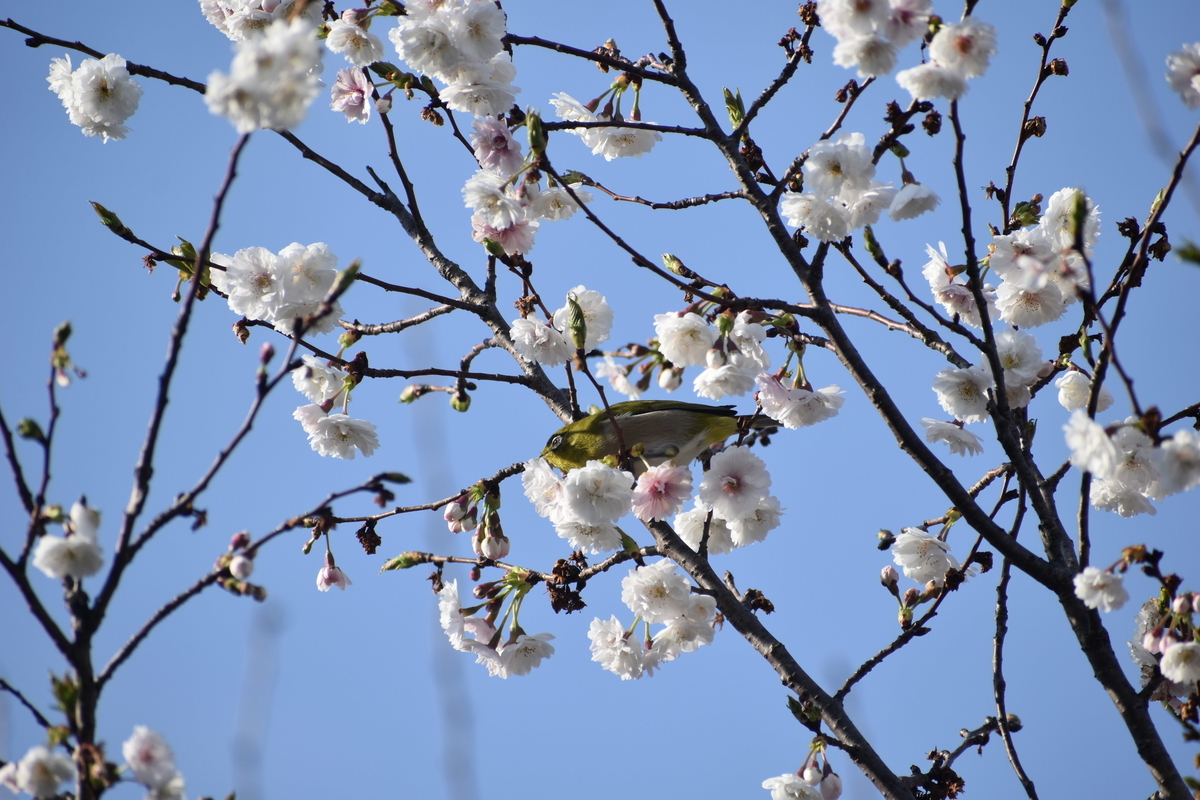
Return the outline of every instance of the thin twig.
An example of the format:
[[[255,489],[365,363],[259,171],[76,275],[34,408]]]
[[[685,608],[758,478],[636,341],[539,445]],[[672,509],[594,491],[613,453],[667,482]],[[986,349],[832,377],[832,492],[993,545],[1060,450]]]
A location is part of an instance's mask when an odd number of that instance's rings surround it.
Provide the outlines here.
[[[14,696],[18,701],[22,705],[32,714],[38,724],[47,731],[55,726],[19,691],[19,690],[3,678],[0,678],[0,689],[8,692]]]
[[[26,513],[32,515],[37,509],[33,496],[24,477],[24,473],[17,454],[11,431],[0,408],[0,434],[4,440],[5,451],[21,502]]]
[[[1006,681],[1003,675],[1003,650],[1008,627],[1008,599],[1007,590],[1011,574],[1011,562],[1007,559],[1003,559],[1000,581],[997,586],[996,627],[993,650],[993,690],[997,711],[998,729],[1011,764],[1028,797],[1032,800],[1037,800],[1037,794],[1033,783],[1022,767],[1014,745],[1009,727],[1006,703]],[[1017,511],[1009,534],[1015,539],[1019,533],[1026,507],[1024,491],[1020,495]]]
[[[1013,187],[1018,163],[1025,142],[1031,137],[1026,130],[1026,124],[1029,120],[1032,106],[1043,84],[1052,74],[1047,67],[1047,61],[1050,50],[1055,40],[1059,38],[1059,29],[1071,9],[1071,5],[1063,3],[1059,8],[1056,20],[1049,35],[1041,46],[1041,55],[1036,79],[1029,95],[1023,105],[1022,115],[1017,134],[1017,139],[1010,165],[1006,169],[1006,181],[1003,197],[999,198],[1003,212],[1002,229],[1005,234],[1011,233],[1016,228],[1021,227],[1020,223],[1010,220],[1010,214]],[[1067,32],[1064,28],[1062,36]]]
[[[377,324],[363,324],[356,321],[350,322],[339,320],[338,325],[347,330],[353,331],[364,336],[371,336],[399,332],[411,327],[421,324],[435,318],[452,312],[456,309],[449,305],[440,305],[413,317],[389,323]]]
[[[135,466],[135,482],[119,531],[113,564],[94,603],[91,624],[93,630],[99,624],[132,556],[129,550],[135,524],[143,509],[148,495],[158,437],[165,414],[169,392],[199,290],[203,269],[198,265],[208,258],[219,223],[225,200],[236,176],[239,158],[249,139],[249,134],[242,134],[232,148],[223,180],[215,198],[206,233],[197,254],[192,277],[169,339],[167,358],[158,382],[158,388],[147,432]]]
[[[564,54],[592,61],[646,80],[672,85],[676,83],[674,76],[637,67],[634,63],[622,58],[614,57],[602,52],[588,51],[536,37],[526,37],[508,33],[503,40],[505,44],[532,46],[549,49]]]
[[[110,660],[97,677],[96,682],[98,689],[102,689],[115,672],[134,652],[141,643],[152,631],[155,627],[186,602],[209,586],[214,585],[223,571],[219,569],[211,572],[157,610],[121,648]]]

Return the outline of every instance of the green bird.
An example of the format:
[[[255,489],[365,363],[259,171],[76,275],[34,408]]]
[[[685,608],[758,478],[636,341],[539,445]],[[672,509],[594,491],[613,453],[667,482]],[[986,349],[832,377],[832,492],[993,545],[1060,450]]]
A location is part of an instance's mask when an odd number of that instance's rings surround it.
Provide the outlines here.
[[[641,444],[643,460],[653,466],[672,459],[681,466],[689,463],[707,449],[737,433],[741,419],[732,405],[715,406],[677,401],[652,400],[620,402],[612,405],[611,410],[620,428],[625,447],[629,449]],[[608,413],[602,410],[560,428],[550,437],[541,454],[548,463],[564,472],[585,466],[587,462],[618,454],[620,446]],[[775,420],[759,415],[750,426],[759,429],[778,426]],[[633,459],[634,472],[639,474],[646,469],[641,459]]]

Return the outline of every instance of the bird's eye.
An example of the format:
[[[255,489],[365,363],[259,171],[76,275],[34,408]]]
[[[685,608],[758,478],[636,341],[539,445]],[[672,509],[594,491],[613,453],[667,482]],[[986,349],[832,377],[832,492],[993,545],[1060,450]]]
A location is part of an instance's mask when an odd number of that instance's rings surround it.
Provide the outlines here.
[[[563,439],[564,438],[560,435],[555,434],[550,440],[548,444],[548,448],[552,451],[554,451],[558,449],[562,443]]]

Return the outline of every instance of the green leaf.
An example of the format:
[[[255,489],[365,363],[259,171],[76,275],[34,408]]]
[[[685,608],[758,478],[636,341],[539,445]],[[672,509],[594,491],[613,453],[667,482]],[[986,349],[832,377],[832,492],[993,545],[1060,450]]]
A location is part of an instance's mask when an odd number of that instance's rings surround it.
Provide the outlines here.
[[[1200,248],[1194,243],[1189,240],[1185,240],[1184,244],[1176,248],[1175,252],[1177,256],[1181,261],[1195,265],[1200,267]]]

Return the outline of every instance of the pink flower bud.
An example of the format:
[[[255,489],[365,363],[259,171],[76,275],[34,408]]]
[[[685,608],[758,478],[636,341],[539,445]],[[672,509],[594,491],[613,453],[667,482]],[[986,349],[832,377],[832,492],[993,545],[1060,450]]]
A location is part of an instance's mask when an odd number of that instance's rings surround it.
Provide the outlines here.
[[[251,538],[248,531],[241,531],[233,535],[230,541],[229,548],[231,551],[242,550],[249,546],[251,542]]]
[[[819,787],[821,792],[822,800],[838,800],[842,793],[842,781],[837,773],[831,772],[822,779]]]
[[[893,566],[889,565],[881,569],[880,577],[881,583],[893,596],[898,596],[898,584],[899,576],[897,571]]]
[[[803,780],[813,786],[817,786],[821,783],[823,776],[821,768],[814,762],[804,769],[802,776]]]
[[[460,520],[465,516],[466,512],[460,504],[456,501],[449,504],[445,507],[443,517],[448,522],[455,522]]]
[[[1190,614],[1193,607],[1191,597],[1188,593],[1183,593],[1176,597],[1172,604],[1172,611],[1176,614]]]
[[[682,370],[673,367],[661,370],[658,380],[659,387],[666,391],[671,392],[679,388],[682,382]]]
[[[479,550],[481,556],[494,560],[504,559],[510,552],[510,539],[501,533],[499,535],[491,534],[483,538]]]
[[[229,565],[229,570],[233,577],[239,580],[245,580],[252,574],[254,567],[254,560],[238,553],[231,559]]]

